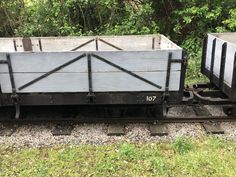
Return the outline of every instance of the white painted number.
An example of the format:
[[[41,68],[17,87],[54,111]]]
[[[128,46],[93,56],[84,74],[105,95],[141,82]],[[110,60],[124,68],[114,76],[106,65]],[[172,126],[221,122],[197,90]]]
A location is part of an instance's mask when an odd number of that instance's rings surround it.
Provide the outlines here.
[[[157,97],[155,96],[147,96],[146,99],[146,101],[150,102],[154,102],[155,101]]]

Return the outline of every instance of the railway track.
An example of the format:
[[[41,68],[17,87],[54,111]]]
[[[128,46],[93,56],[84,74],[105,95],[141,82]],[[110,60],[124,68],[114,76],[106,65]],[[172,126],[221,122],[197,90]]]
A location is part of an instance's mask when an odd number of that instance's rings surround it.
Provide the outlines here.
[[[0,135],[5,136],[11,136],[16,129],[14,125],[20,126],[30,124],[52,123],[55,124],[51,131],[53,135],[70,135],[76,125],[86,123],[94,124],[99,123],[104,123],[108,125],[107,131],[107,135],[125,135],[125,125],[132,123],[144,123],[149,127],[149,131],[151,136],[159,136],[168,135],[168,124],[179,123],[200,123],[201,125],[207,133],[220,134],[225,133],[220,126],[221,122],[236,122],[236,116],[228,116],[224,114],[220,107],[214,108],[210,111],[204,107],[194,106],[181,106],[183,107],[178,106],[170,109],[175,109],[181,108],[177,114],[176,111],[171,111],[164,117],[159,118],[157,117],[140,117],[136,116],[130,117],[117,117],[101,116],[101,114],[96,117],[96,114],[92,114],[89,116],[85,116],[79,115],[77,111],[73,110],[67,110],[67,114],[63,114],[64,111],[55,112],[51,111],[49,113],[47,109],[39,109],[38,107],[30,112],[30,115],[25,114],[25,117],[18,119],[1,118],[1,122],[5,125],[0,129]],[[215,109],[216,115],[214,112]]]
[[[52,136],[71,136],[73,129],[74,131],[74,127],[78,125],[77,123],[73,123],[69,122],[65,123],[60,123],[56,122],[58,123],[52,124],[51,132]],[[144,123],[145,126],[148,127],[149,135],[152,136],[168,136],[169,132],[169,125],[174,123],[160,123],[152,124]],[[121,123],[117,124],[111,123],[113,124],[103,124],[107,126],[106,127],[104,131],[105,132],[107,136],[117,136],[126,135],[126,132],[127,134],[126,127],[130,124],[126,123]],[[204,131],[208,134],[224,134],[224,129],[222,129],[221,124],[223,122],[203,122],[198,125],[201,125]],[[21,126],[25,126],[22,124],[13,124],[5,123],[0,126],[0,136],[14,136],[13,133],[15,133]],[[41,126],[42,124],[29,124],[26,126]]]

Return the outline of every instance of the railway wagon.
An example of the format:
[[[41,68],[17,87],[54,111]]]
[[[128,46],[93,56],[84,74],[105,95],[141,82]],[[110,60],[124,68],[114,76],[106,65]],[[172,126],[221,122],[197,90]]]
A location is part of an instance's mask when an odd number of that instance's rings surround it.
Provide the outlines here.
[[[183,94],[186,64],[186,57],[182,48],[178,46],[162,35],[145,35],[135,36],[117,36],[63,37],[43,37],[21,38],[0,38],[0,106],[3,107],[15,106],[16,113],[14,118],[19,118],[21,106],[64,105],[163,105],[167,103],[181,103]]]
[[[205,75],[210,79],[210,83],[214,85],[225,94],[226,94],[229,99],[233,102],[236,102],[236,33],[212,33],[207,36],[204,43],[202,65],[201,72]]]

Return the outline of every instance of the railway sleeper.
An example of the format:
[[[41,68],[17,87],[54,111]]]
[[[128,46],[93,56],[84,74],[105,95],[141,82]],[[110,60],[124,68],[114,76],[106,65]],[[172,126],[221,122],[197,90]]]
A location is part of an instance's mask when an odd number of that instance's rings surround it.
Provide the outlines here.
[[[61,124],[56,124],[56,125],[52,131],[53,136],[58,136],[65,135],[63,136],[69,135],[67,136],[71,135],[72,131],[74,127],[74,124],[72,123],[59,123]]]
[[[201,123],[202,127],[203,127],[207,134],[224,134],[224,130],[221,128],[220,123],[216,122],[204,122],[206,123]]]
[[[123,124],[109,124],[108,126],[107,135],[110,136],[120,136],[125,135],[125,125]]]
[[[11,136],[15,131],[17,127],[16,125],[9,123],[5,124],[0,125],[0,136]]]
[[[149,126],[150,136],[167,136],[169,133],[168,129],[168,125],[164,123],[155,123],[157,124],[152,124]]]

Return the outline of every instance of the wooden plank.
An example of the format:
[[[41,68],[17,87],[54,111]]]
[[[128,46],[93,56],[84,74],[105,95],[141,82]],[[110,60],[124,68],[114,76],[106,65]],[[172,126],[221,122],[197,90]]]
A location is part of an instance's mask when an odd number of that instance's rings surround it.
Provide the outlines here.
[[[35,52],[41,52],[40,47],[40,42],[38,42],[42,39],[38,38],[32,38],[31,36],[30,40],[31,38],[32,47],[32,51]]]
[[[110,136],[120,136],[125,135],[125,126],[122,124],[109,124],[108,126],[107,135]]]
[[[172,57],[173,59],[177,59],[182,60],[182,50],[174,50],[170,49],[168,50],[162,50],[148,51],[142,50],[144,51],[105,51],[107,52],[100,51],[96,51],[92,53],[95,54],[96,54],[102,57],[112,59],[110,58],[117,59],[135,59],[139,58],[146,59],[151,59],[155,60],[166,59],[167,61],[169,52],[172,52]]]
[[[11,136],[14,132],[16,130],[16,126],[15,125],[11,123],[12,124],[0,124],[0,136]]]
[[[120,36],[118,37],[116,36],[112,37],[98,37],[98,38],[103,40],[116,46],[124,50],[130,50],[134,51],[139,50],[152,50],[152,36],[129,36]],[[99,51],[109,51],[113,50],[114,51],[118,51],[115,48],[108,45],[103,42],[99,41],[98,43],[99,49]]]
[[[226,84],[230,87],[232,86],[233,73],[234,65],[234,58],[236,50],[236,45],[233,45],[229,43],[227,43],[227,48],[225,64],[224,80]]]
[[[112,72],[114,73],[101,73],[93,74],[93,83],[94,91],[102,92],[107,90],[108,91],[164,91],[165,87],[165,80],[166,72],[136,72],[134,73],[138,75],[161,86],[162,88],[163,89],[159,89],[144,82],[125,73],[118,73]],[[170,85],[169,90],[172,91],[177,91],[179,90],[180,82],[180,71],[176,72],[171,72],[170,81]]]
[[[221,39],[229,42],[233,44],[236,44],[236,32],[226,32],[222,33],[214,33],[213,35]]]
[[[225,41],[224,41],[220,39],[216,39],[216,43],[215,54],[214,64],[213,71],[214,75],[219,78],[220,74],[221,60],[222,50],[222,46]]]
[[[224,130],[221,128],[220,123],[217,123],[208,122],[200,124],[202,125],[207,134],[224,134]]]
[[[134,52],[125,52],[122,51],[118,52],[100,52],[94,53],[99,56],[104,58],[113,63],[114,63],[131,71],[162,71],[167,69],[168,51],[163,52],[161,51],[148,51],[142,52],[138,51]],[[110,65],[105,64],[99,60],[96,59],[92,61],[93,63],[93,71],[117,71],[114,67],[113,69],[108,66]],[[171,67],[171,71],[176,71],[181,70],[181,64],[179,63],[173,63]],[[175,59],[179,59],[181,60],[182,55],[181,51],[171,51],[169,52],[173,52],[173,58]],[[106,68],[109,67],[109,70]],[[96,57],[91,57],[94,58]]]
[[[167,62],[168,52],[161,53],[163,52],[155,51],[157,52],[99,52],[98,55],[104,58],[113,63],[133,72],[141,72],[145,71],[149,72],[154,71],[161,71],[166,70],[167,66]],[[47,72],[75,58],[83,54],[82,52],[70,53],[57,53],[17,53],[11,54],[11,61],[14,73],[18,73],[22,72],[25,73],[29,72],[32,73],[43,72]],[[58,71],[63,73],[68,72],[87,72],[87,61],[85,56],[84,58]],[[92,57],[92,71],[95,72],[118,71],[116,68],[110,66],[94,57]],[[177,71],[181,70],[181,63],[173,63],[171,67],[171,71]],[[0,73],[7,73],[9,68],[4,65],[0,65]],[[175,57],[181,59],[180,52],[176,52]],[[3,54],[2,59],[6,60],[5,54],[4,56]]]
[[[61,37],[59,38],[41,38],[42,47],[44,52],[56,52],[61,51],[59,52],[68,51],[73,51],[71,50],[87,42],[92,39],[94,39],[94,37]],[[78,49],[75,51],[94,51],[96,50],[95,45],[95,41],[89,43]]]
[[[153,124],[149,126],[150,134],[152,136],[164,136],[168,135],[168,128],[167,124],[159,123],[155,124]]]
[[[133,72],[149,72],[158,71],[156,72],[162,71],[166,71],[167,65],[167,60],[165,59],[147,59],[137,58],[135,59],[111,58],[106,57],[107,60],[117,65]],[[118,69],[107,64],[99,60],[94,57],[91,58],[93,58],[92,60],[93,72],[115,72],[119,71]],[[181,69],[181,63],[173,63],[171,66],[171,71],[180,71]]]
[[[107,72],[105,73],[99,73],[93,74],[93,90],[96,92],[106,92],[135,91],[164,91],[165,81],[166,72],[134,72],[138,75],[153,82],[162,87],[162,89],[159,89],[123,72]],[[17,90],[18,93],[43,92],[88,92],[88,77],[87,73],[55,73],[47,77],[22,90]],[[42,73],[16,73],[14,75],[16,87],[18,88],[23,85],[42,75]],[[0,74],[0,80],[1,88],[3,93],[10,93],[12,92],[9,74]],[[169,91],[178,91],[180,82],[180,71],[171,72],[170,80],[170,84]]]
[[[212,51],[213,41],[215,38],[213,35],[209,34],[208,35],[207,47],[206,54],[206,58],[205,67],[209,72],[211,65]]]
[[[99,56],[103,57],[112,62],[120,66],[132,71],[144,71],[161,70],[165,70],[167,63],[168,52],[163,52],[157,51],[153,52],[101,52],[97,53]],[[74,53],[69,52],[65,53],[59,53],[53,52],[55,53],[17,53],[11,54],[11,59],[14,72],[46,72],[56,67],[61,65],[66,62],[83,54],[82,52]],[[82,58],[81,60],[61,70],[63,72],[80,72],[80,68],[82,72],[86,71],[87,67]],[[96,58],[95,57],[94,63],[95,67],[93,67],[93,71],[104,71],[104,68],[101,69],[101,67],[108,65],[100,62]],[[182,65],[178,63],[172,63],[172,70],[180,70]],[[179,53],[175,52],[173,57],[181,59],[181,51],[177,52]],[[1,67],[0,72],[9,72],[5,67],[5,69]]]
[[[83,54],[83,52],[70,52],[66,53],[60,52],[45,53],[39,52],[41,53],[14,53],[10,54],[13,71],[15,73],[21,73],[19,72],[28,73],[26,72],[33,73],[44,73],[49,71],[73,59]],[[87,72],[87,62],[84,57],[78,61],[60,70],[60,72]],[[4,66],[5,65],[0,65],[0,73],[8,73],[8,67]],[[5,60],[5,58],[7,57],[3,56]]]
[[[88,90],[88,78],[87,73],[74,74],[72,73],[55,73],[45,78],[26,88],[20,91],[19,90],[16,92],[21,93],[42,92],[87,92]],[[24,74],[20,73],[21,74],[14,74],[15,82],[17,88],[25,84],[42,75],[41,73],[28,73]],[[11,85],[9,77],[9,74],[0,74],[0,82],[3,94],[4,93],[10,93],[12,92]]]
[[[0,52],[15,52],[14,40],[15,40],[16,46],[18,52],[22,52],[24,51],[23,46],[22,39],[24,38],[0,38]]]
[[[73,48],[82,44],[92,39],[98,38],[106,41],[124,50],[141,50],[139,49],[146,50],[151,50],[152,48],[152,37],[154,37],[150,35],[148,36],[144,35],[140,36],[130,36],[126,35],[128,36],[101,36],[95,37],[97,36],[83,37],[74,37],[66,38],[68,37],[62,38],[41,38],[44,51],[68,51]],[[118,50],[104,43],[104,42],[98,41],[98,50],[101,51],[115,51]],[[96,46],[95,41],[94,41],[90,43],[77,50],[78,51],[94,51],[96,50]],[[56,47],[52,46],[56,45]]]
[[[160,49],[165,49],[163,50],[172,49],[182,49],[178,46],[173,42],[163,35],[160,35]]]
[[[182,49],[168,39],[162,35],[126,35],[122,36],[91,36],[85,37],[87,36],[79,37],[31,37],[33,52],[40,51],[39,40],[41,40],[42,48],[44,52],[69,51],[92,39],[100,38],[116,46],[125,50],[152,50],[153,44],[153,37],[154,39],[154,49],[160,49],[160,46],[162,46],[162,49]],[[0,44],[5,44],[0,46],[0,52],[15,52],[14,47],[12,44],[14,39],[17,40],[18,52],[23,51],[22,42],[22,38],[0,38]],[[94,41],[78,49],[78,51],[96,51],[96,45],[95,41]],[[98,44],[98,50],[103,51],[115,51],[118,50],[100,41]]]
[[[0,52],[15,52],[14,46],[13,39],[1,39],[0,42]]]

